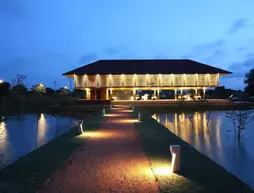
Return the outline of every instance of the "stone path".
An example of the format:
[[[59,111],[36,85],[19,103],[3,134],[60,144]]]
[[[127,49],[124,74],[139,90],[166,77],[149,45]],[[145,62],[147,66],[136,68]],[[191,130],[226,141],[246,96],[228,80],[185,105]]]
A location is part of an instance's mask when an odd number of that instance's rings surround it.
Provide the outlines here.
[[[129,192],[148,193],[159,192],[158,184],[157,183],[149,165],[149,162],[147,157],[143,151],[139,140],[137,131],[134,125],[135,119],[131,118],[131,113],[128,107],[118,107],[112,110],[111,114],[107,115],[102,124],[100,129],[92,133],[93,132],[87,133],[91,136],[72,157],[65,166],[56,172],[52,178],[39,192],[48,193],[82,193],[86,192],[90,193],[117,192]]]

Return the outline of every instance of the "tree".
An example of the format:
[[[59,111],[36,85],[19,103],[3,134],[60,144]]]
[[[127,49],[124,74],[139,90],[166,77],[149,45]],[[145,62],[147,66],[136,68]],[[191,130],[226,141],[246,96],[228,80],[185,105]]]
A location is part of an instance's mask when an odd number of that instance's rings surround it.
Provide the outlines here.
[[[22,74],[18,74],[17,73],[16,78],[15,77],[12,81],[12,86],[14,87],[15,86],[19,86],[20,85],[25,86],[24,81],[26,80],[27,76]]]
[[[240,110],[236,111],[231,111],[226,113],[226,117],[230,119],[232,121],[235,132],[238,138],[239,139],[240,139],[242,131],[245,129],[246,125],[252,121],[254,119],[253,112],[248,111],[244,110]]]
[[[41,84],[39,84],[32,86],[32,91],[36,93],[43,94],[41,93],[46,93],[46,89],[44,85],[40,83]]]
[[[16,78],[15,77],[12,81],[12,88],[11,90],[15,92],[23,93],[27,93],[28,90],[27,87],[26,87],[24,82],[27,77],[27,76],[22,74],[18,74],[17,73]]]
[[[72,93],[72,96],[78,98],[84,98],[85,96],[85,91],[83,90],[78,89],[74,89]]]
[[[25,85],[15,85],[17,86],[13,86],[11,90],[15,92],[23,93],[27,93],[28,90]]]
[[[244,81],[245,85],[246,83],[245,90],[247,92],[252,96],[254,96],[254,69],[252,69],[247,73],[246,73]]]
[[[10,89],[10,83],[6,82],[1,82],[0,85],[0,98],[5,97],[8,93]]]
[[[51,88],[47,87],[46,90],[46,95],[48,96],[52,96],[55,92],[55,90]]]

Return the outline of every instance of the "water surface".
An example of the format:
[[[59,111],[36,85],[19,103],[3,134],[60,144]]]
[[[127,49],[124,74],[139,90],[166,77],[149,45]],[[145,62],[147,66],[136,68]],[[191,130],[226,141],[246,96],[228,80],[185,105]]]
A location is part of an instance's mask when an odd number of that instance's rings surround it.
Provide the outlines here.
[[[47,143],[58,136],[72,128],[76,122],[75,118],[65,117],[57,117],[45,114],[30,114],[18,117],[14,116],[1,123],[0,124],[0,169],[12,163],[19,158],[27,154],[37,148]]]
[[[241,140],[239,140],[235,137],[235,133],[232,122],[226,117],[226,112],[220,111],[213,111],[211,112],[178,113],[158,114],[154,114],[153,118],[168,128],[172,132],[194,147],[196,149],[209,157],[237,177],[254,189],[254,121],[250,122],[243,133]]]

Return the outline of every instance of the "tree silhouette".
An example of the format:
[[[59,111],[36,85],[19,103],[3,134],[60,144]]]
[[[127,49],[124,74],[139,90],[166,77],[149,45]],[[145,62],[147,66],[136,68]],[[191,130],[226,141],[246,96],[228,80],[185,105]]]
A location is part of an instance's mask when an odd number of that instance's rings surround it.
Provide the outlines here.
[[[246,83],[245,90],[247,92],[252,96],[254,96],[254,69],[252,69],[247,73],[246,73],[244,81],[245,85]]]
[[[8,94],[10,87],[10,83],[6,82],[2,82],[1,84],[0,82],[0,98],[4,97]]]

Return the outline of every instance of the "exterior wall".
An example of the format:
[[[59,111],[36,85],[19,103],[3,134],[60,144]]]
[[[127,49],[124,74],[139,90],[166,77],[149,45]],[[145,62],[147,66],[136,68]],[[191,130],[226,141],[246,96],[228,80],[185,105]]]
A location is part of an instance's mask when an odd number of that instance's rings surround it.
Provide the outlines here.
[[[219,85],[219,74],[161,74],[146,74],[142,75],[84,75],[80,76],[74,75],[75,88],[102,88],[106,87],[110,88],[129,87],[187,87],[214,87]]]

